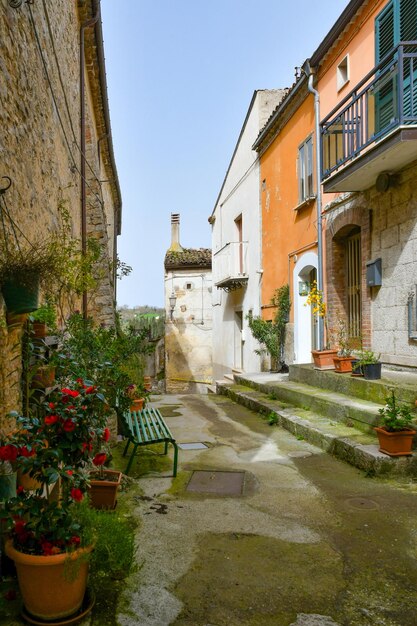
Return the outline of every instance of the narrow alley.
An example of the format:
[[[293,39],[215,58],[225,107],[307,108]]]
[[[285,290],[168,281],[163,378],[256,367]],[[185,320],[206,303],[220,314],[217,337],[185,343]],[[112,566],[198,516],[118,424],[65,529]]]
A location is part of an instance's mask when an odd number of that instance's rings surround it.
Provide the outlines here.
[[[152,400],[161,410],[179,443],[204,443],[207,449],[180,449],[178,478],[173,481],[155,474],[139,480],[143,495],[138,497],[136,514],[142,519],[138,537],[138,572],[131,577],[117,612],[117,625],[176,626],[300,626],[361,625],[411,626],[416,624],[417,586],[415,510],[417,489],[412,482],[396,482],[366,477],[364,473],[334,458],[276,426],[270,426],[260,415],[235,404],[223,396],[171,395]]]

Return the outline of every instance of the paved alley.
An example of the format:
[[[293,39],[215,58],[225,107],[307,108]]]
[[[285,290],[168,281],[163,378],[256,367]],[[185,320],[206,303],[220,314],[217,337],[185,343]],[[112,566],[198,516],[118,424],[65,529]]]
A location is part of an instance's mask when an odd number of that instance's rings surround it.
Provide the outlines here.
[[[257,414],[234,404],[224,396],[161,396],[154,403],[162,410],[179,443],[205,443],[206,449],[180,450],[180,470],[176,481],[158,476],[144,477],[139,481],[144,496],[138,499],[137,514],[142,520],[138,541],[138,571],[132,579],[120,604],[117,623],[123,626],[138,624],[149,626],[211,626],[362,625],[411,626],[417,623],[416,507],[417,485],[382,481],[367,477],[359,471],[275,426],[271,426]],[[215,472],[235,472],[244,477],[240,492],[234,495],[219,495],[210,491],[210,478],[222,488]],[[194,471],[205,471],[202,484],[195,480]],[[233,492],[234,482],[229,480],[223,490]],[[193,482],[197,490],[186,491]]]

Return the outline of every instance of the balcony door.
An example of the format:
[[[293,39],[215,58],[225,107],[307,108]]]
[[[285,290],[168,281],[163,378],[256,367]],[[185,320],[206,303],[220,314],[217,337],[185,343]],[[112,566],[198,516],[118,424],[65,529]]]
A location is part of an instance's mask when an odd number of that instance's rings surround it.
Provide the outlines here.
[[[238,274],[241,275],[243,274],[243,231],[242,214],[235,219],[237,239],[238,244],[237,249],[237,266]]]

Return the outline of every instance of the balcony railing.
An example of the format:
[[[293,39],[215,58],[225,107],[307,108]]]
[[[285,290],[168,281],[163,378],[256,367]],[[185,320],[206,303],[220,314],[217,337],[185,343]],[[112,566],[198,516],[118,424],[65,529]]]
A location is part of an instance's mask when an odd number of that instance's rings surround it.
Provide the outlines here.
[[[375,67],[339,104],[321,123],[322,143],[322,179],[324,180],[337,170],[371,148],[397,128],[417,124],[417,41],[402,42]]]
[[[213,254],[213,266],[214,284],[219,288],[230,291],[243,287],[247,282],[248,278],[247,271],[247,257],[248,241],[241,242],[228,242],[223,247]]]

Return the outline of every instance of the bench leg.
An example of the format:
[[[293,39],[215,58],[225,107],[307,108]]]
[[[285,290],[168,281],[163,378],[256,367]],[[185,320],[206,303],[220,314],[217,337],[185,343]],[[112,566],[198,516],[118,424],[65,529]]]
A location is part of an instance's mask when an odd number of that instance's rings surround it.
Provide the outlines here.
[[[168,451],[168,443],[170,442],[166,441],[165,440],[165,444],[164,455],[167,455]]]
[[[128,440],[127,438],[127,442],[122,455],[123,457],[126,456],[126,452],[127,453],[130,442],[129,438]]]
[[[173,474],[174,479],[177,475],[178,454],[178,447],[176,443],[175,442],[171,442],[174,447],[174,455]]]
[[[129,472],[138,446],[136,445],[135,445],[132,453],[129,459],[129,460],[125,473],[127,476]]]

